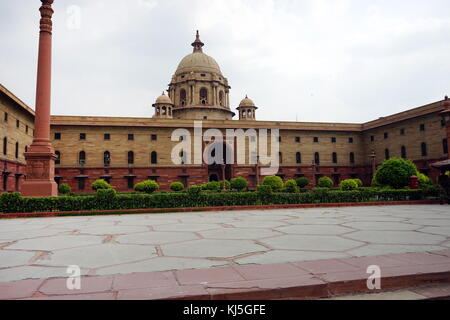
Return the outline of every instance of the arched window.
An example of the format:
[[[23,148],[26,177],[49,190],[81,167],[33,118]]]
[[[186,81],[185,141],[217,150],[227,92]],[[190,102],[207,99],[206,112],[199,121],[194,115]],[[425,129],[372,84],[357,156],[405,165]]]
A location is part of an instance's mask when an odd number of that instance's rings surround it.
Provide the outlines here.
[[[129,165],[134,164],[134,152],[130,151],[128,153],[128,163]]]
[[[84,151],[80,151],[79,154],[79,164],[81,165],[85,165],[86,163],[86,153]]]
[[[388,160],[390,159],[390,153],[389,149],[385,149],[385,159]]]
[[[56,165],[60,165],[61,163],[61,155],[60,151],[55,151],[56,159],[55,158],[55,163]]]
[[[104,166],[106,167],[110,166],[111,160],[111,156],[109,151],[105,151],[104,154],[103,163],[104,161]]]
[[[279,152],[279,162],[280,164],[283,163],[283,156],[282,152]]]
[[[443,153],[445,154],[449,153],[448,148],[448,141],[447,139],[443,139],[443,143],[442,141],[443,147]]]
[[[221,91],[219,93],[219,105],[221,106],[225,106],[224,99],[224,93],[225,92]]]
[[[401,149],[401,157],[404,159],[408,158],[407,157],[406,147],[404,146],[402,146]]]
[[[8,140],[7,142],[7,137],[4,137],[3,142],[3,154],[6,155],[7,155],[7,146]]]
[[[338,160],[337,159],[337,154],[335,151],[332,155],[332,160],[334,164],[337,164]]]
[[[208,104],[208,92],[206,88],[201,88],[200,93],[200,103],[204,105]]]
[[[153,151],[151,154],[151,164],[157,164],[157,152]]]
[[[423,157],[427,156],[428,154],[427,149],[427,145],[424,141],[421,145],[421,153]]]
[[[181,150],[179,154],[180,160],[180,162],[182,165],[186,164],[186,154],[182,149],[182,152]],[[214,150],[215,152],[215,149]]]
[[[321,164],[320,163],[320,155],[317,151],[314,156],[314,163],[317,165]]]
[[[15,147],[15,157],[16,159],[19,158],[19,142],[16,142]]]
[[[241,110],[242,118],[246,118],[246,113],[244,109],[242,112]]]
[[[247,116],[248,118],[252,118],[252,111],[250,109],[247,111],[247,115],[249,116]]]
[[[297,164],[301,164],[302,160],[301,158],[301,154],[302,153],[298,152],[296,154],[296,162]]]
[[[184,106],[187,104],[187,96],[186,91],[185,89],[181,89],[180,94],[180,103],[183,107]]]
[[[349,156],[350,163],[353,164],[355,163],[355,155],[352,151]]]

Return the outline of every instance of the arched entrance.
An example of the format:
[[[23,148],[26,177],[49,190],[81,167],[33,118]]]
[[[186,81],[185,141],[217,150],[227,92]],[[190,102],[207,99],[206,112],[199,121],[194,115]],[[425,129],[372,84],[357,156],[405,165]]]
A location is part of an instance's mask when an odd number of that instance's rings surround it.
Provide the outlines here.
[[[209,157],[210,157],[208,163],[212,163],[208,165],[208,173],[209,181],[231,180],[232,176],[232,164],[227,163],[227,155],[231,154],[232,150],[226,143],[222,142],[217,142],[211,144],[206,147],[206,151]],[[221,149],[218,148],[222,148],[222,158],[217,151]]]

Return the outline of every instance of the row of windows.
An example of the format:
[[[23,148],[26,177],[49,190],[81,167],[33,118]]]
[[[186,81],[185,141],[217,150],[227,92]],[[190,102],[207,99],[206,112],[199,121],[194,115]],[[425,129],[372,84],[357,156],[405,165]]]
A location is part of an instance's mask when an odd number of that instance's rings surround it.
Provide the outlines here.
[[[5,155],[5,157],[8,153],[8,139],[9,138],[5,137],[3,139],[3,155]],[[19,157],[19,142],[16,142],[15,145],[15,158],[18,159]],[[28,146],[25,146],[25,152],[29,151],[28,150]]]
[[[424,124],[420,124],[419,129],[419,131],[423,132],[426,131],[426,125]],[[406,135],[406,129],[402,128],[399,132],[401,137],[402,136]],[[389,133],[387,132],[386,131],[383,135],[383,136],[385,140],[389,138]],[[370,138],[371,142],[373,142],[375,141],[375,137],[373,134]],[[443,120],[441,120],[441,126],[444,127],[445,125],[445,121]]]
[[[319,165],[321,161],[320,160],[320,153],[318,152],[317,151],[314,155],[314,163],[317,165]],[[299,152],[297,152],[296,155],[296,162],[297,164],[301,164],[302,162],[302,154]],[[338,162],[338,156],[336,152],[332,153],[332,162],[335,164],[339,163]],[[349,155],[349,162],[352,164],[356,163],[355,162],[355,155],[352,151]],[[280,152],[280,163],[282,163],[282,155]]]
[[[428,147],[427,143],[423,142],[420,146],[421,152],[421,156],[424,157],[428,156]],[[442,143],[443,153],[446,154],[448,153],[448,141],[447,139],[443,139]],[[405,146],[402,146],[400,150],[400,154],[402,158],[406,159],[407,157],[407,150]],[[391,155],[390,156],[390,151],[387,147],[385,150],[385,160],[390,159]]]
[[[301,143],[302,140],[301,137],[297,136],[296,138],[295,136],[295,142],[300,143]],[[313,137],[313,142],[315,143],[319,143],[320,139],[319,137]],[[331,143],[337,143],[337,138],[335,137],[331,137]],[[354,139],[353,137],[349,137],[348,139],[348,143],[354,143]],[[280,143],[281,141],[281,136],[280,138]]]
[[[61,140],[62,136],[62,134],[60,133],[54,133],[54,140]],[[82,140],[86,140],[87,138],[87,134],[85,133],[80,133],[79,135],[79,139]],[[104,140],[109,141],[107,140],[111,140],[111,134],[107,133],[104,133]],[[128,139],[129,141],[133,141],[135,137],[135,135],[133,134],[128,134]],[[156,141],[157,139],[157,135],[151,134],[150,137],[152,141]]]
[[[6,111],[4,114],[4,121],[7,122],[8,122],[9,119],[9,115]],[[27,125],[25,125],[25,131],[27,135],[29,132],[29,126]],[[20,120],[17,119],[16,122],[16,127],[19,128],[20,128]]]
[[[85,165],[87,162],[87,155],[85,151],[80,151],[78,155],[78,163],[81,165]],[[110,166],[111,162],[111,154],[108,150],[103,153],[103,162],[104,166]],[[157,164],[158,162],[158,156],[157,152],[154,151],[150,153],[150,163],[153,164]],[[129,151],[127,155],[128,164],[132,165],[133,164],[134,164],[135,155],[133,151]],[[62,162],[62,153],[59,151],[55,151],[56,157],[55,164],[60,165]]]

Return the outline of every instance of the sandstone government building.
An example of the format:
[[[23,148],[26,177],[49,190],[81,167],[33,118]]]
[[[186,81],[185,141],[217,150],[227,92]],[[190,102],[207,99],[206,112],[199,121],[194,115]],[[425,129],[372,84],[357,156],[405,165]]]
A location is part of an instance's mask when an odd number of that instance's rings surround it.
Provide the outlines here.
[[[264,101],[255,103],[247,97],[237,106],[231,106],[229,98],[231,86],[216,61],[203,52],[203,44],[197,32],[193,52],[182,59],[171,80],[166,93],[157,98],[153,105],[154,113],[153,117],[137,118],[77,116],[50,116],[51,140],[56,156],[55,179],[58,184],[67,183],[75,193],[91,193],[90,183],[101,178],[107,180],[120,192],[132,191],[135,183],[149,179],[156,180],[165,191],[173,181],[182,181],[186,186],[240,176],[248,180],[250,188],[254,188],[261,179],[259,165],[229,164],[225,166],[201,164],[174,164],[171,158],[172,148],[180,142],[173,142],[170,135],[177,127],[193,131],[194,121],[203,121],[203,129],[279,129],[280,134],[279,167],[278,175],[286,180],[304,176],[310,179],[312,187],[322,175],[330,177],[337,186],[342,179],[359,178],[366,184],[370,184],[374,168],[388,158],[397,157],[412,159],[421,171],[436,181],[439,171],[430,167],[432,163],[448,159],[448,140],[450,136],[450,120],[447,124],[440,113],[449,105],[447,100],[439,101],[362,124],[342,123],[318,123],[263,121],[257,121],[258,106],[263,107]],[[33,141],[35,112],[5,87],[0,84],[0,171],[1,175],[0,192],[20,192],[27,173],[24,153]]]

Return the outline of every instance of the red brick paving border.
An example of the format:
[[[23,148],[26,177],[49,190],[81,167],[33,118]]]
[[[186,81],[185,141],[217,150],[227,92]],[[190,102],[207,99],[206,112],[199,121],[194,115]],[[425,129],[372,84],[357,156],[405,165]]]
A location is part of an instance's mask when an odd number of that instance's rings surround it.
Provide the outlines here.
[[[403,201],[381,202],[366,202],[344,203],[309,204],[270,205],[246,206],[241,206],[209,207],[177,208],[163,208],[143,209],[121,210],[87,211],[50,212],[20,213],[0,213],[0,219],[23,218],[55,217],[62,216],[78,216],[101,215],[143,214],[156,214],[167,213],[190,212],[224,211],[255,210],[287,209],[294,208],[301,208],[305,209],[316,208],[345,207],[377,206],[408,205],[416,205],[439,204],[440,200],[419,200],[417,201]]]
[[[442,251],[430,253],[393,254],[374,257],[353,258],[266,265],[248,265],[203,269],[168,271],[106,276],[90,276],[81,278],[81,291],[68,291],[65,278],[42,280],[27,280],[5,283],[0,283],[0,299],[27,299],[48,300],[85,299],[108,300],[142,300],[159,299],[182,300],[227,300],[302,299],[325,298],[340,295],[363,293],[373,293],[381,291],[369,291],[366,284],[368,275],[366,272],[368,265],[377,264],[381,267],[382,277],[382,291],[400,289],[411,289],[426,298],[450,296],[450,249]],[[441,285],[438,287],[422,287],[429,285]]]

